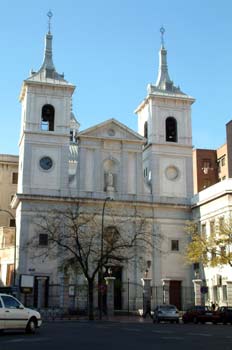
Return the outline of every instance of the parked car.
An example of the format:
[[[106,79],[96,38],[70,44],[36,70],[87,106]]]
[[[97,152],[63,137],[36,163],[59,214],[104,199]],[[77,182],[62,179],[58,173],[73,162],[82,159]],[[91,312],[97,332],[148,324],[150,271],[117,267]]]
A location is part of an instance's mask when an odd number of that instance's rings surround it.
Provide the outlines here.
[[[232,307],[231,307],[221,306],[223,307],[219,307],[214,313],[214,316],[217,322],[223,322],[221,323],[226,324],[228,323],[232,324]]]
[[[167,321],[172,323],[174,322],[179,323],[179,312],[175,305],[164,304],[162,305],[157,305],[155,309],[154,308],[153,319],[153,323],[158,323],[162,321]]]
[[[196,323],[201,323],[210,322],[217,323],[218,321],[218,316],[214,314],[216,313],[210,308],[211,307],[198,305],[199,306],[194,306],[190,308],[183,314],[182,319],[183,323],[187,323],[191,322]]]
[[[24,329],[28,333],[35,333],[36,329],[41,326],[42,322],[40,313],[34,310],[24,307],[22,303],[14,297],[10,295],[0,293],[0,331],[14,329]]]

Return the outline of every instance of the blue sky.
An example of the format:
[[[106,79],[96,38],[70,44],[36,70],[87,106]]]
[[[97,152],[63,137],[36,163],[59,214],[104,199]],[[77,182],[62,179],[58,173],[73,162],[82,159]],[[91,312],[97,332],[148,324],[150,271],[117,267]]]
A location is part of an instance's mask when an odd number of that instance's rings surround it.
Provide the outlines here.
[[[232,117],[231,103],[232,99],[232,2],[228,0],[197,0],[193,1],[173,0],[87,0],[42,0],[38,1],[26,0],[1,0],[0,37],[1,48],[0,65],[1,88],[0,100],[1,106],[0,153],[18,154],[21,107],[18,98],[23,80],[28,77],[30,69],[39,70],[43,59],[44,37],[47,31],[47,11],[52,9],[53,58],[57,71],[65,74],[65,78],[76,86],[73,102],[73,110],[81,126],[81,130],[110,118],[115,118],[137,131],[137,119],[133,112],[146,95],[146,85],[156,81],[158,66],[158,53],[160,46],[160,26],[165,26],[165,45],[168,52],[169,75],[176,85],[180,85],[181,90],[197,99],[192,109],[193,145],[198,148],[216,148],[225,142],[225,125]]]

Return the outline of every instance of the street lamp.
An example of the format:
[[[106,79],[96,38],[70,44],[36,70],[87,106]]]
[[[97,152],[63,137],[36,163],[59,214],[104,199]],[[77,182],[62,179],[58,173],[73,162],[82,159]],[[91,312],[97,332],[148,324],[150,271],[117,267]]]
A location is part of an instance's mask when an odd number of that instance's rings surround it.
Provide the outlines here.
[[[100,321],[102,318],[103,300],[103,292],[102,288],[103,278],[103,248],[104,230],[104,218],[105,208],[107,201],[109,201],[114,200],[110,197],[106,197],[103,204],[102,215],[102,223],[101,238],[101,242],[100,259],[100,267],[99,271],[100,275],[100,311],[99,315]]]
[[[13,286],[15,286],[16,278],[16,221],[14,215],[9,211],[4,209],[0,209],[1,212],[4,212],[11,216],[11,217],[15,222],[15,230],[14,245],[14,261],[13,266],[14,264],[13,275]]]

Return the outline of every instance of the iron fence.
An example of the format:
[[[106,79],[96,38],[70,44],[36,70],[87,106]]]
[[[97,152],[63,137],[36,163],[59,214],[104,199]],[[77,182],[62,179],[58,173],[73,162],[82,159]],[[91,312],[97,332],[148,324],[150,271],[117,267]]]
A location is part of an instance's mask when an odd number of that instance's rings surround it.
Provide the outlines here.
[[[43,290],[40,299],[40,306],[37,301],[38,295],[33,294],[22,294],[19,296],[26,306],[31,307],[35,307],[39,309],[44,319],[53,320],[58,318],[71,317],[75,317],[87,315],[88,307],[88,288],[87,284],[51,284],[47,286],[47,290]],[[121,312],[122,314],[141,313],[143,306],[143,285],[129,280],[128,281],[122,282],[116,281],[114,299],[115,312]],[[184,310],[190,305],[194,305],[194,289],[191,287],[181,287],[181,309]],[[163,286],[153,286],[151,289],[151,305],[153,309],[158,304],[163,304],[163,297],[164,293]],[[99,315],[98,298],[100,292],[104,292],[104,300],[106,300],[107,294],[107,290],[100,290],[97,284],[94,287],[94,309],[95,315]]]

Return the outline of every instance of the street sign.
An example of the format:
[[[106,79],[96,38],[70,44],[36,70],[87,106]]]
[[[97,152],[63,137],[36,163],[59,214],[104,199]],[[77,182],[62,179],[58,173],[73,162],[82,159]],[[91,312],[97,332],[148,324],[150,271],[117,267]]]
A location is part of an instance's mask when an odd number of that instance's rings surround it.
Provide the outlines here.
[[[206,286],[201,286],[201,293],[203,294],[207,294],[208,292],[208,287]]]

